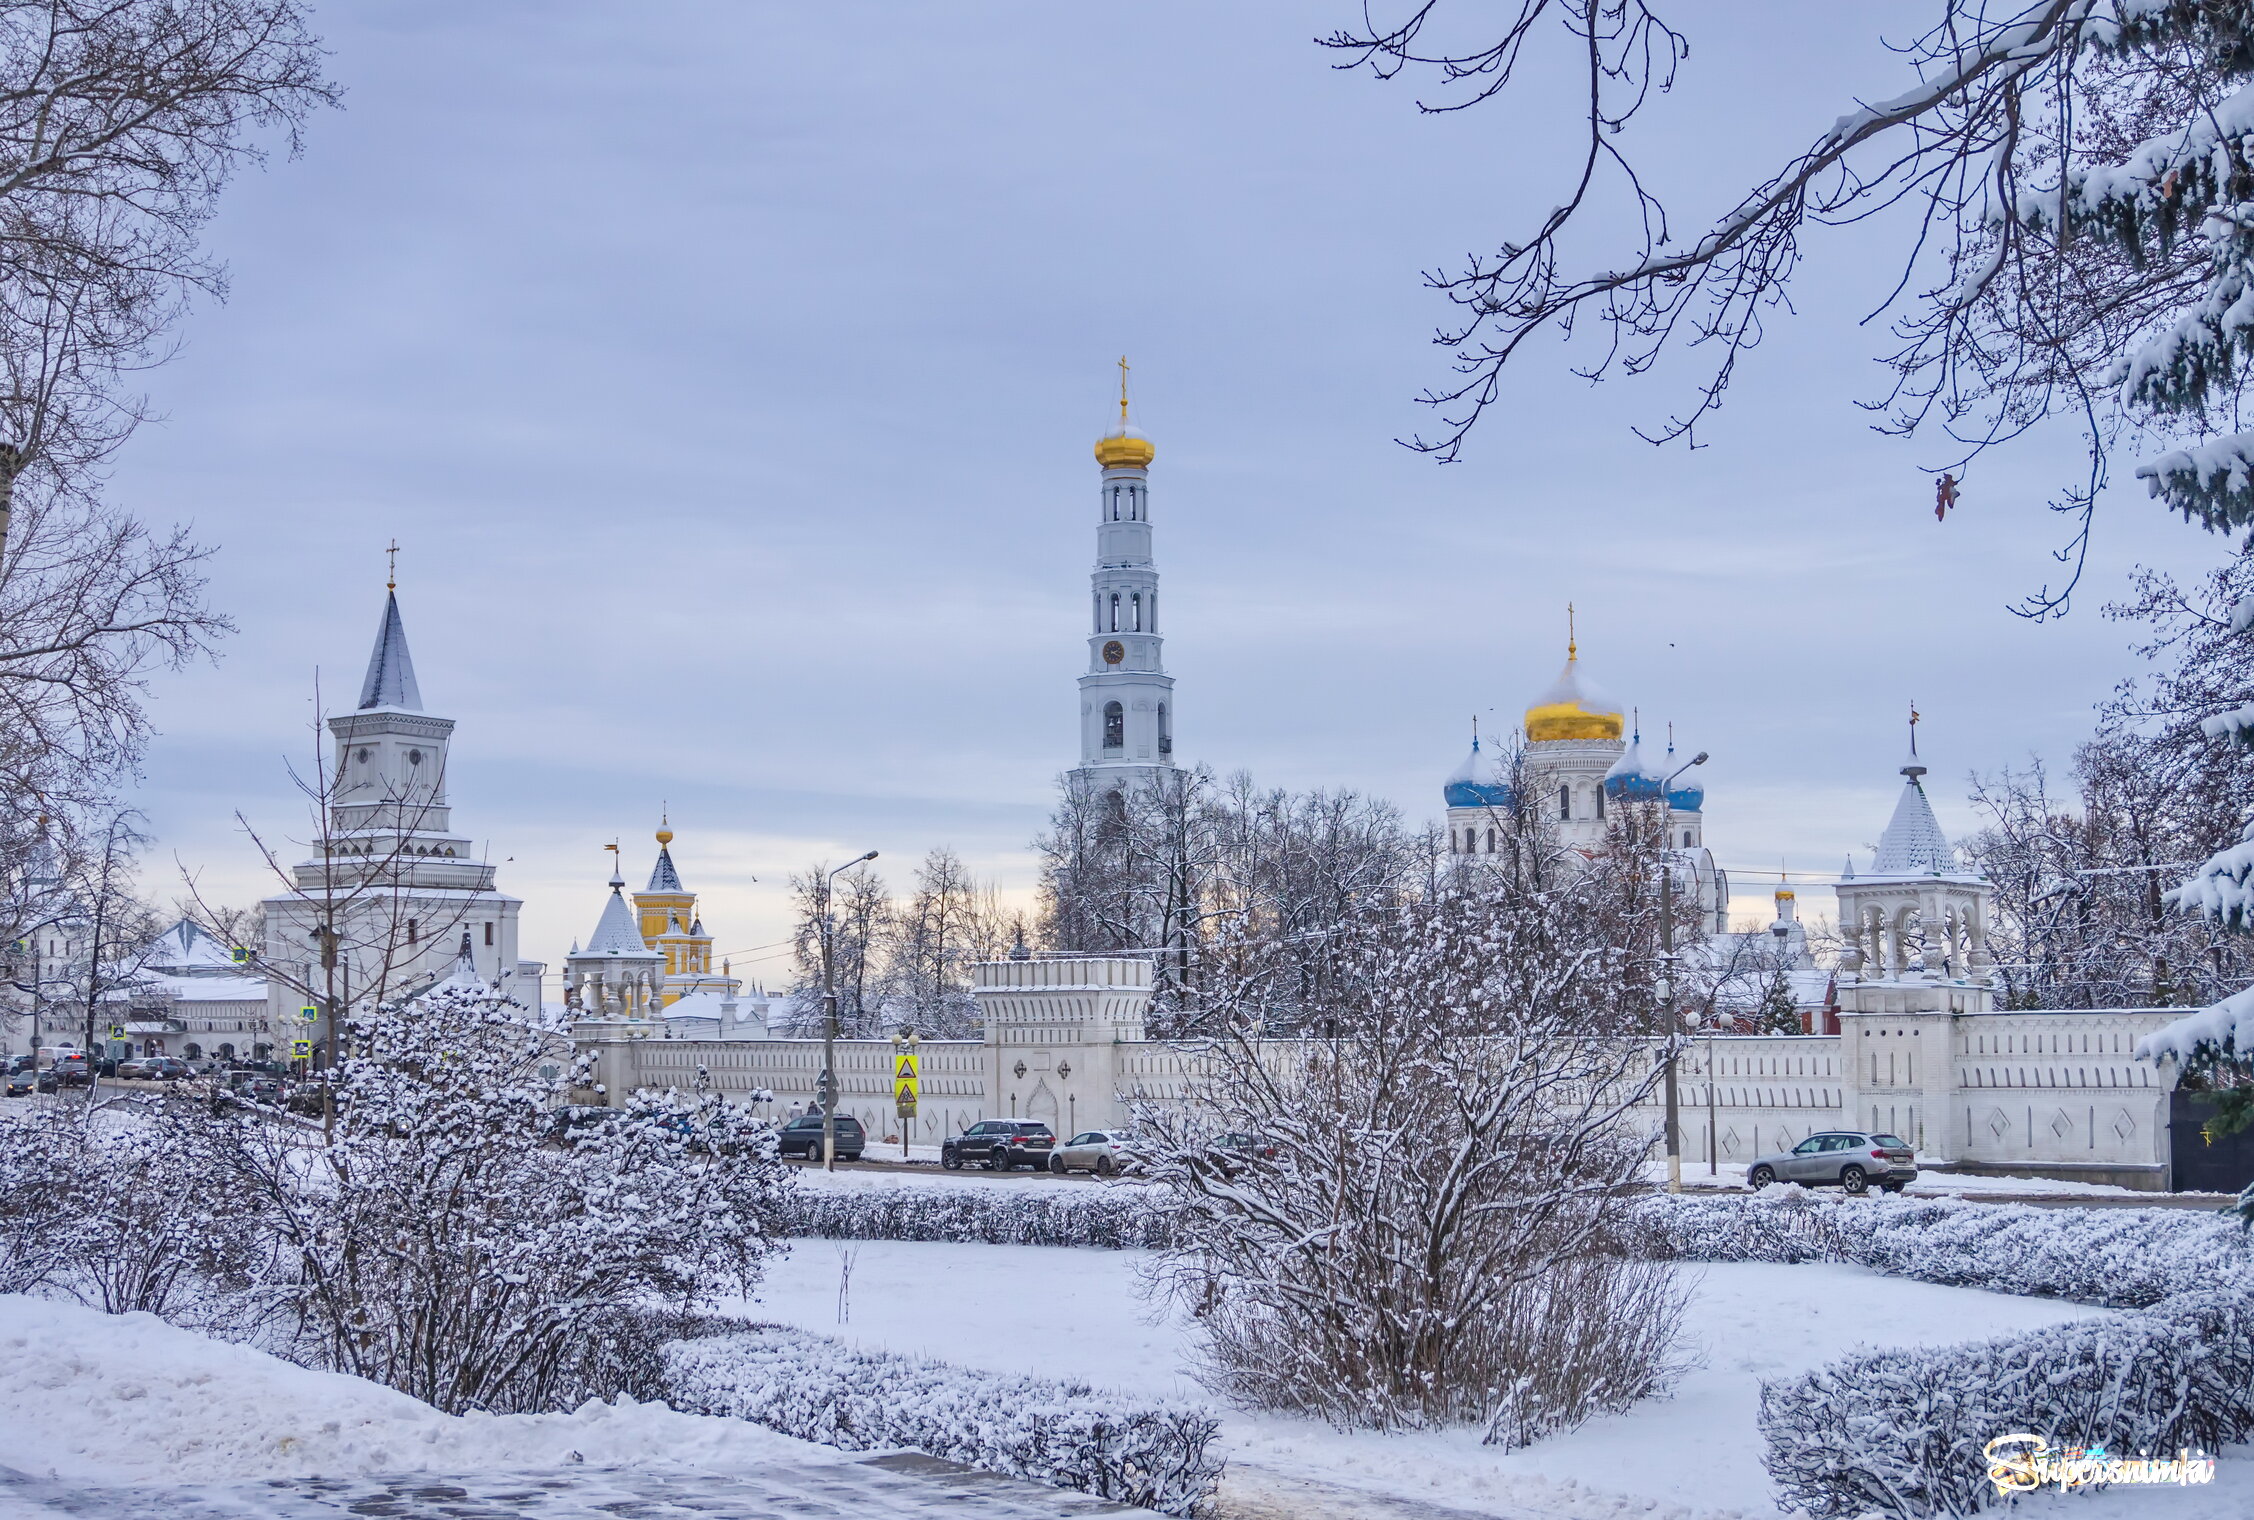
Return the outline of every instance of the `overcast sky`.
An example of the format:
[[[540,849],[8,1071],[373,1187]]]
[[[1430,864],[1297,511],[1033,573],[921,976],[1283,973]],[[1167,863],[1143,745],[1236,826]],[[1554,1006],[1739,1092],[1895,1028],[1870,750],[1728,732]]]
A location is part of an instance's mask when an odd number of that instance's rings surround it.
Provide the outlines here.
[[[1412,398],[1446,371],[1428,337],[1448,311],[1418,277],[1531,226],[1563,184],[1556,97],[1420,116],[1414,85],[1337,72],[1310,37],[1359,14],[1356,5],[1148,0],[1144,4],[388,3],[320,14],[347,106],[313,121],[303,156],[238,182],[212,231],[233,295],[197,313],[115,481],[119,498],[152,519],[190,521],[213,546],[212,598],[241,625],[217,667],[158,679],[143,806],[159,839],[146,885],[168,896],[179,858],[224,900],[272,891],[231,815],[304,837],[283,760],[306,753],[316,675],[331,706],[352,701],[381,607],[386,541],[400,540],[400,597],[427,707],[459,721],[450,774],[458,828],[489,846],[524,908],[525,953],[555,962],[599,914],[610,839],[645,873],[661,805],[670,805],[680,869],[737,969],[774,979],[789,871],[875,847],[896,879],[939,842],[1022,894],[1057,772],[1073,762],[1099,433],[1122,352],[1133,362],[1138,419],[1158,444],[1152,496],[1182,757],[1289,787],[1358,787],[1431,817],[1473,717],[1504,727],[1556,672],[1572,599],[1591,676],[1708,750],[1708,836],[1750,911],[1778,864],[1828,876],[1885,825],[1913,697],[1945,822],[1967,828],[1963,776],[2071,748],[2132,656],[2098,609],[2139,561],[2197,572],[2223,548],[2122,489],[2107,505],[2078,613],[2030,626],[2006,606],[2056,574],[2045,496],[2074,466],[2064,432],[1982,465],[1946,526],[1931,518],[1933,448],[1880,439],[1851,401],[1878,388],[1881,336],[1857,321],[1890,284],[1894,248],[1829,235],[1698,450],[1649,448],[1629,432],[1683,404],[1685,371],[1591,388],[1555,347],[1529,351],[1462,463],[1443,468],[1393,442],[1430,421]],[[1677,215],[1703,223],[1762,169],[1853,104],[1904,87],[1877,28],[1918,8],[1703,5],[1684,82],[1640,136]]]

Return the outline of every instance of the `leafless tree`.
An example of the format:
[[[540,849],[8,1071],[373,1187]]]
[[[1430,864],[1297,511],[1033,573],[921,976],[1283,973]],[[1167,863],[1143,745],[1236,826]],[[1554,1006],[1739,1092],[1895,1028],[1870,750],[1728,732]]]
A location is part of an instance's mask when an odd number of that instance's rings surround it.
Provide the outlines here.
[[[977,882],[951,847],[938,846],[929,851],[917,869],[912,893],[886,914],[881,978],[885,1018],[894,1025],[910,1025],[929,1038],[965,1038],[979,1034],[979,1020],[969,967],[977,961],[997,958],[1008,951],[1013,926],[1002,912],[993,886]]]
[[[850,1038],[872,1037],[884,1032],[884,952],[893,910],[889,892],[880,874],[864,864],[839,874],[833,885],[826,865],[818,864],[791,878],[795,920],[792,941],[797,973],[787,1015],[792,1028],[804,1033],[820,1033],[825,1021],[823,967],[824,938],[828,938],[837,995],[840,1035]]]
[[[1692,437],[1787,298],[1810,228],[1856,227],[1864,242],[1906,225],[1899,272],[1872,301],[1894,315],[1891,388],[1872,404],[1899,433],[1937,432],[1957,474],[1983,450],[2058,415],[2087,435],[2087,468],[2053,504],[2073,520],[2064,585],[2039,591],[2020,609],[2033,617],[2063,611],[2080,572],[2090,519],[2113,450],[2126,439],[2179,446],[2139,468],[2163,503],[2218,531],[2254,523],[2254,437],[2236,431],[2250,334],[2226,313],[2245,286],[2254,244],[2241,208],[2254,196],[2254,154],[2228,103],[2254,75],[2254,17],[2243,0],[1931,0],[1927,28],[1896,50],[1908,76],[1901,91],[1873,104],[1850,99],[1772,171],[1686,235],[1632,155],[1633,128],[1668,91],[1691,55],[1688,38],[1656,0],[1519,0],[1492,17],[1448,0],[1367,0],[1362,24],[1326,38],[1348,62],[1389,78],[1413,69],[1437,82],[1429,111],[1469,109],[1536,75],[1586,81],[1557,133],[1522,132],[1520,141],[1559,141],[1552,208],[1488,255],[1431,279],[1459,311],[1439,340],[1455,351],[1458,379],[1427,394],[1444,419],[1440,433],[1415,445],[1453,459],[1482,411],[1500,397],[1500,374],[1538,332],[1597,329],[1581,374],[1642,373],[1671,345],[1703,350],[1707,363],[1690,405],[1644,435],[1656,441]],[[1626,213],[1626,247],[1587,243],[1588,223]]]
[[[147,740],[141,686],[148,672],[204,654],[229,625],[203,603],[202,551],[182,529],[152,529],[102,498],[102,467],[142,417],[132,377],[168,356],[167,338],[194,294],[221,295],[224,273],[201,253],[199,235],[229,177],[278,141],[293,153],[306,115],[334,97],[299,0],[0,0],[0,813],[19,818],[95,806]]]
[[[443,976],[449,950],[469,920],[475,897],[467,890],[434,891],[414,884],[433,847],[426,828],[444,790],[444,766],[438,764],[420,796],[355,797],[375,806],[370,827],[348,827],[342,815],[347,789],[344,752],[333,745],[316,686],[311,757],[306,767],[288,766],[289,779],[306,804],[307,834],[299,840],[274,841],[238,811],[236,820],[278,888],[272,923],[263,916],[250,970],[288,990],[316,1013],[314,1065],[326,1067],[343,1059],[349,1009],[392,1004],[415,997]],[[194,874],[181,867],[188,918],[224,943],[241,943],[242,912],[206,899]],[[273,953],[271,930],[302,924],[307,934],[302,954]],[[288,861],[284,848],[305,852],[301,862]],[[297,1031],[269,1031],[280,1040]]]

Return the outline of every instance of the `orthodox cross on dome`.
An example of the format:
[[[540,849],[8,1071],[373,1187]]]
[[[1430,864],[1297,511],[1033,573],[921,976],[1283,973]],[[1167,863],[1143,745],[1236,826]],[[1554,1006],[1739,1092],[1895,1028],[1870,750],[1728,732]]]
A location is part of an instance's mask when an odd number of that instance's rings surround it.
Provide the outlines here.
[[[1569,601],[1568,608],[1569,636],[1568,651],[1569,662],[1577,659],[1577,635],[1574,604]]]
[[[1128,376],[1130,367],[1126,358],[1123,354],[1118,361],[1118,367],[1120,371],[1120,418],[1122,426],[1126,425],[1128,418]]]
[[[396,556],[400,547],[394,538],[387,547],[387,591],[396,591]]]

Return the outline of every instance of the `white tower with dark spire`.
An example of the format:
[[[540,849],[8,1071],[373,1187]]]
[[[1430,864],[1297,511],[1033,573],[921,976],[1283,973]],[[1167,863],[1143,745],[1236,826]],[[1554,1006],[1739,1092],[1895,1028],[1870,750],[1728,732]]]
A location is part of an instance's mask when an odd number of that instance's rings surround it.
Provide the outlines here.
[[[425,713],[394,589],[390,589],[355,709],[327,720],[333,747],[326,821],[312,855],[292,868],[293,889],[264,900],[262,962],[324,995],[354,1004],[414,996],[458,969],[463,943],[478,975],[537,1012],[540,966],[517,961],[519,900],[495,890],[495,868],[481,861],[471,839],[455,831],[447,798],[448,754],[455,721]],[[319,1042],[326,1027],[299,1020],[307,995],[279,978],[269,978],[269,1022],[285,1045],[293,1037]],[[324,966],[320,930],[325,924],[337,933],[333,967]]]
[[[1934,813],[1921,781],[1927,769],[1916,752],[1914,710],[1910,753],[1899,771],[1906,781],[1867,872],[1856,873],[1852,863],[1836,888],[1842,941],[1841,988],[1932,989],[1932,995],[1910,999],[1910,1004],[1944,1006],[1959,1012],[1983,1011],[1990,1006],[1990,976],[1993,966],[1987,942],[1988,914],[1994,888],[1982,875],[1964,868]],[[1866,1001],[1872,1009],[1900,1005],[1901,997]]]
[[[1120,421],[1094,445],[1101,472],[1096,564],[1092,575],[1088,670],[1080,679],[1080,762],[1073,775],[1083,784],[1108,789],[1151,779],[1174,768],[1173,680],[1163,670],[1158,577],[1153,556],[1148,473],[1155,446],[1128,421],[1125,359],[1121,360]]]

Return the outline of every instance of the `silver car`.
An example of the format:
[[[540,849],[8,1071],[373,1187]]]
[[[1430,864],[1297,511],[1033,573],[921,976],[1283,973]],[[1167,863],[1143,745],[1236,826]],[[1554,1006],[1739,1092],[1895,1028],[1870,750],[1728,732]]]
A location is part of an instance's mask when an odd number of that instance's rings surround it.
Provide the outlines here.
[[[1051,1154],[1048,1164],[1049,1171],[1060,1174],[1070,1171],[1091,1171],[1100,1176],[1116,1176],[1131,1159],[1133,1135],[1125,1130],[1092,1130],[1077,1134]]]
[[[1873,1184],[1897,1194],[1918,1175],[1912,1148],[1899,1137],[1882,1132],[1834,1131],[1812,1134],[1791,1151],[1760,1157],[1748,1168],[1747,1185],[1757,1190],[1779,1180],[1809,1186],[1838,1185],[1851,1194],[1865,1193]]]

